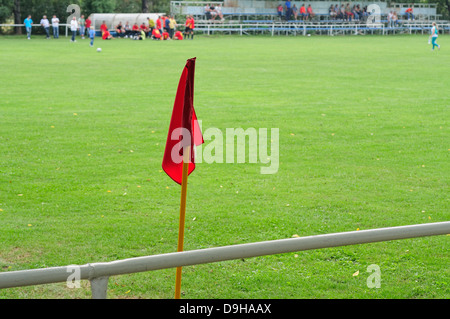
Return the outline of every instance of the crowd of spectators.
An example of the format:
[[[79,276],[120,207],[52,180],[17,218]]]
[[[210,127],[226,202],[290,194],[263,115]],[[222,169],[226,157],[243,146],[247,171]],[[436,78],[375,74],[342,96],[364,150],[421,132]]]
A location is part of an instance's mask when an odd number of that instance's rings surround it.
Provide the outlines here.
[[[79,18],[73,17],[70,23],[70,27],[72,34],[71,41],[75,42],[75,37],[78,32],[80,36],[84,39],[86,34],[90,35],[89,33],[91,26],[91,21],[89,17],[86,20],[83,14]],[[59,18],[54,14],[50,22],[45,14],[42,18],[39,24],[43,29],[45,33],[47,39],[50,39],[50,27],[51,25],[54,40],[59,38],[59,27],[60,22]],[[25,27],[27,35],[27,39],[31,39],[32,28],[33,22],[31,15],[28,15],[24,22]]]
[[[101,37],[104,40],[110,40],[116,38],[128,38],[136,40],[143,40],[147,38],[158,40],[173,40],[193,39],[194,34],[195,22],[193,16],[187,16],[184,27],[177,24],[174,16],[168,16],[162,15],[157,17],[156,21],[148,17],[146,22],[142,22],[141,24],[135,23],[132,26],[128,21],[124,23],[120,22],[114,27],[113,33],[109,29],[105,21],[103,21],[100,27]],[[70,22],[70,30],[72,34],[71,42],[76,42],[76,36],[78,35],[84,40],[86,35],[91,39],[91,47],[93,44],[93,40],[95,36],[95,29],[89,16],[86,20],[83,14],[78,19],[74,16]],[[59,39],[59,20],[55,14],[51,20],[51,24],[45,14],[40,21],[40,25],[44,30],[47,39],[50,39],[50,25],[52,26],[53,32],[53,38]],[[30,14],[24,21],[28,40],[31,39],[33,21]],[[183,30],[176,30],[180,28]]]
[[[345,4],[340,4],[330,5],[328,12],[329,17],[331,20],[354,21],[365,21],[370,14],[367,10],[367,6],[362,6],[359,4],[352,4],[349,3]],[[283,7],[281,3],[277,7],[277,13],[280,20],[284,18],[286,20],[312,20],[316,15],[311,5],[306,6],[303,3],[300,8],[297,8],[296,4],[291,5],[291,0],[286,0]],[[399,19],[396,11],[391,11],[388,15],[388,25],[393,26],[397,24]],[[405,11],[405,18],[408,20],[414,20],[415,18],[413,11],[413,5],[411,4]]]
[[[218,19],[219,17],[220,21],[224,21],[221,4],[215,4],[217,5],[210,4],[206,4],[204,8],[204,13],[205,15],[207,20],[216,20],[217,17]]]
[[[330,18],[332,19],[348,21],[356,20],[357,21],[365,20],[370,15],[367,11],[367,6],[362,7],[358,4],[350,5],[350,3],[345,4],[347,5],[342,4],[339,6],[338,4],[330,6],[329,11]]]

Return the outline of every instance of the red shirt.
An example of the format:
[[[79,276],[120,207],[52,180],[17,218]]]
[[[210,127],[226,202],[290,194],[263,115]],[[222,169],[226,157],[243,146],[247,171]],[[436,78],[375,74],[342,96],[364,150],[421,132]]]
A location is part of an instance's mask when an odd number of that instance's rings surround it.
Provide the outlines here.
[[[104,32],[108,30],[107,26],[105,25],[107,24],[102,24],[100,28],[101,31]]]
[[[153,29],[152,34],[152,35],[157,38],[161,38],[161,35],[158,29]]]
[[[300,9],[300,13],[306,13],[306,10],[304,6],[303,5]]]
[[[412,8],[408,8],[408,10],[407,8],[405,12],[412,12],[413,11]]]
[[[161,29],[161,20],[158,18],[156,21],[156,27],[157,29]]]
[[[139,27],[136,23],[134,26],[133,24],[132,30],[139,30]]]
[[[190,28],[193,29],[194,29],[195,25],[194,20],[194,18],[191,18],[191,24]]]
[[[184,38],[182,33],[180,31],[176,31],[174,37],[179,40],[183,40],[183,38]]]
[[[103,40],[107,39],[110,35],[110,32],[107,30],[103,33],[102,38]]]
[[[169,33],[167,32],[163,32],[162,35],[164,40],[168,39],[169,37]]]
[[[90,19],[86,19],[85,22],[85,24],[86,28],[90,28],[91,24],[91,20]]]

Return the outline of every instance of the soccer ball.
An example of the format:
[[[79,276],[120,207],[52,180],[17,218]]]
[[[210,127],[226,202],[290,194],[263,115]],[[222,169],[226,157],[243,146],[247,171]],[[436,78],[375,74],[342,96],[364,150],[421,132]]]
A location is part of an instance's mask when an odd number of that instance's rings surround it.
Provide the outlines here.
[[[103,50],[101,48],[97,48],[97,52],[101,52]]]

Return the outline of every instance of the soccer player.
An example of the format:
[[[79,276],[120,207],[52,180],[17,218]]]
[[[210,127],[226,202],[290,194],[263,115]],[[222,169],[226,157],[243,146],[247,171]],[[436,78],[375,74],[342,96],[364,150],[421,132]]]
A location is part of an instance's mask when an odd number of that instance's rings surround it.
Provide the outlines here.
[[[113,38],[111,34],[107,29],[104,33],[103,31],[102,38],[104,40],[111,40]]]
[[[168,32],[166,31],[165,30],[162,34],[162,39],[165,40],[170,40],[170,37]]]
[[[31,37],[31,33],[33,21],[31,18],[31,15],[28,15],[28,16],[24,21],[25,26],[27,34],[27,38],[29,41]]]
[[[194,18],[191,16],[187,16],[187,18],[185,24],[185,36],[187,40],[189,37],[190,34],[191,36],[191,41],[193,38],[193,36],[195,24]]]
[[[106,31],[108,30],[107,26],[105,21],[103,21],[100,27],[101,32],[102,34]]]
[[[122,22],[118,22],[120,23],[116,26],[116,32],[119,38],[125,35],[126,32],[124,26],[123,28]]]
[[[159,29],[155,28],[154,30],[153,28],[152,35],[152,39],[157,40],[161,40],[161,34]]]
[[[436,42],[438,37],[438,28],[435,21],[432,24],[433,26],[431,30],[431,36],[430,34],[432,45],[432,51],[434,51],[434,48],[437,47],[438,47],[438,50],[440,50],[440,44],[439,46]]]
[[[161,34],[162,30],[162,23],[161,16],[158,16],[158,17],[156,21],[156,29],[158,29]],[[153,32],[152,33],[153,35]]]
[[[139,27],[137,23],[134,23],[133,27],[132,28],[132,37],[134,38],[138,37],[138,36],[140,32]]]
[[[174,37],[175,40],[182,40],[184,39],[183,35],[181,31],[176,31]]]

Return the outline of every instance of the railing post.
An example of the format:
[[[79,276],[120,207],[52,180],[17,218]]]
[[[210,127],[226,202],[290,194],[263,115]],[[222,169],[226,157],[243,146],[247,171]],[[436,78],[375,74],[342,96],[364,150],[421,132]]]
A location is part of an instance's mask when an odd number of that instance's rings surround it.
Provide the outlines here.
[[[109,276],[104,276],[106,277],[99,277],[91,279],[90,280],[91,287],[92,299],[107,299],[107,292],[108,282]]]

